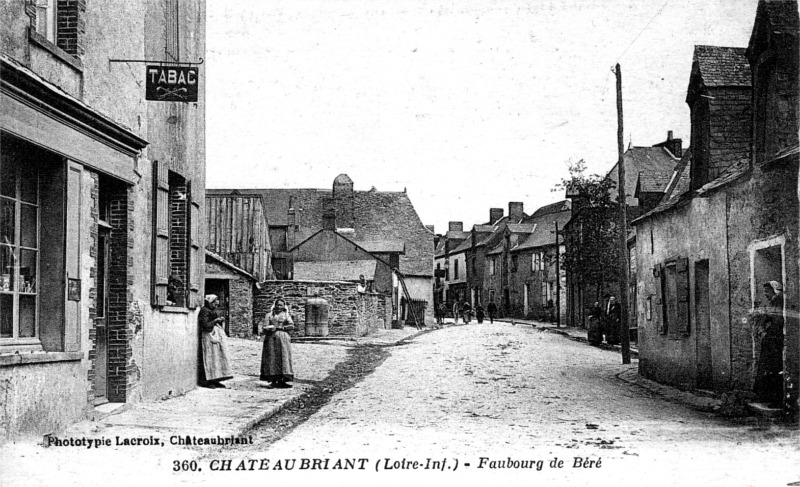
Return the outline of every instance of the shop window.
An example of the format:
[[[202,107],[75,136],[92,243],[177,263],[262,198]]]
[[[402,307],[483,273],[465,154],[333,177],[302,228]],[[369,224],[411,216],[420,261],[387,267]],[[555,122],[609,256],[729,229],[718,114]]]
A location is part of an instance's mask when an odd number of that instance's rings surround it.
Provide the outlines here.
[[[3,167],[0,182],[0,338],[11,339],[32,339],[38,337],[38,289],[39,275],[38,271],[39,251],[39,192],[38,171],[22,170],[19,166],[9,165]]]
[[[0,152],[0,350],[36,350],[65,351],[64,287],[64,221],[65,175],[63,159],[2,133]],[[46,303],[48,312],[40,315],[41,303]],[[49,256],[43,262],[42,255]]]

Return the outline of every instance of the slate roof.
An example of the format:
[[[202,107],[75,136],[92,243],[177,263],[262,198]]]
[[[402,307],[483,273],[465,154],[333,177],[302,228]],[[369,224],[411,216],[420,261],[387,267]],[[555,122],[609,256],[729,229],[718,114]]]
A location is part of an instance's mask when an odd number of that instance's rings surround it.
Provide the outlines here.
[[[421,222],[406,192],[360,191],[355,190],[353,194],[354,200],[354,234],[348,234],[348,238],[357,241],[369,241],[400,240],[405,242],[405,255],[400,256],[400,271],[408,275],[425,276],[433,276],[433,234]],[[322,227],[322,217],[325,199],[334,197],[331,189],[292,188],[288,189],[209,189],[206,194],[229,194],[236,190],[239,194],[256,194],[261,196],[267,221],[269,226],[288,226],[288,211],[291,205],[295,211],[295,224],[299,226],[294,240],[299,242],[312,235]],[[426,238],[411,238],[412,231],[424,234]]]
[[[536,218],[544,215],[562,212],[563,211],[569,211],[571,208],[571,200],[564,200],[558,202],[543,206],[536,210],[529,218]]]
[[[749,62],[746,56],[746,48],[695,45],[693,65],[696,65],[704,84],[709,87],[734,86],[751,87],[751,74]]]
[[[624,160],[626,172],[626,191],[629,206],[638,206],[638,202],[633,199],[639,179],[645,179],[652,187],[659,188],[662,192],[666,187],[674,171],[675,166],[679,159],[675,157],[664,147],[631,147],[624,154]],[[618,162],[609,171],[605,177],[618,182]],[[609,192],[613,200],[616,201],[618,193],[616,186]]]
[[[474,225],[473,227],[473,231],[477,233],[490,233],[494,231],[496,226],[492,225],[484,224],[482,225]]]
[[[451,240],[456,239],[464,239],[469,238],[470,234],[469,232],[461,231],[448,231],[445,235],[446,238]]]
[[[533,248],[546,246],[555,245],[556,241],[555,228],[555,223],[558,223],[558,228],[563,229],[564,225],[571,219],[571,211],[567,210],[552,214],[546,214],[540,215],[534,232],[524,241],[512,249],[512,251],[520,251]]]
[[[471,247],[471,240],[472,239],[468,238],[462,242],[455,248],[450,252],[451,256],[453,254],[460,253],[465,251]]]
[[[298,262],[294,262],[294,280],[300,280],[327,281],[357,281],[362,274],[367,280],[374,279],[377,261],[373,259],[371,260],[345,261],[332,261]]]
[[[503,251],[503,244],[501,241],[501,243],[497,245],[490,250],[485,254],[489,255],[497,255],[502,253]]]
[[[255,276],[243,269],[237,266],[225,259],[221,256],[205,248],[205,254],[207,259],[209,258],[230,269],[254,281],[256,280]]]
[[[367,251],[371,253],[405,253],[405,243],[401,240],[379,240],[375,241],[355,241],[355,243]]]
[[[519,224],[508,224],[507,227],[511,233],[532,233],[534,230],[536,225],[531,223],[521,223]]]

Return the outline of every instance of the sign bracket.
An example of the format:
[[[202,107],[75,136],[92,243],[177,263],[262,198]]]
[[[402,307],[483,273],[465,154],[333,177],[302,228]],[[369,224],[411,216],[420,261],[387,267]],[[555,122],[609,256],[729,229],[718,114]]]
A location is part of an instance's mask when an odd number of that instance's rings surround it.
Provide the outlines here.
[[[111,63],[145,63],[165,65],[190,65],[188,66],[197,65],[201,65],[204,63],[204,59],[201,57],[199,57],[199,62],[181,62],[169,61],[147,60],[125,59],[109,59],[108,62]]]

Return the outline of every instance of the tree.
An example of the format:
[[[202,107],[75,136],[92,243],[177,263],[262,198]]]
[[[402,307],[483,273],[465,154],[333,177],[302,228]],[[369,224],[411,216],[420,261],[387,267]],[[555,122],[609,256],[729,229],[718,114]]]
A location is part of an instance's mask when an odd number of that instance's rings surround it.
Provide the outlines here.
[[[619,280],[619,248],[616,242],[619,237],[616,213],[618,205],[611,197],[611,191],[616,188],[616,181],[595,174],[586,175],[586,163],[582,159],[576,162],[569,162],[569,178],[564,179],[555,189],[566,191],[567,196],[573,200],[573,219],[565,228],[565,238],[566,252],[563,256],[562,264],[572,282],[581,287],[589,286],[594,288],[598,300],[603,289]]]

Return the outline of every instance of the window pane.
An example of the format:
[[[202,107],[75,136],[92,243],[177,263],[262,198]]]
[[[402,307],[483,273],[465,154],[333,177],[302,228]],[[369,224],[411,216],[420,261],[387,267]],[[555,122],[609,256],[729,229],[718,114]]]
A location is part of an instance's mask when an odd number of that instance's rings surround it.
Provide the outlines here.
[[[13,295],[7,294],[0,294],[0,337],[5,338],[13,338]]]
[[[15,257],[11,247],[1,246],[0,244],[0,291],[14,291],[14,274]]]
[[[35,337],[36,308],[36,296],[28,295],[21,295],[19,299],[20,312],[19,321],[19,338]]]
[[[0,194],[14,198],[16,195],[16,171],[14,167],[9,165],[8,159],[4,158],[4,163],[0,171]]]
[[[21,204],[21,211],[20,234],[20,245],[26,247],[37,248],[37,207],[25,204]]]
[[[15,243],[15,202],[4,198],[0,198],[0,243],[12,245]]]
[[[27,202],[37,204],[38,180],[38,171],[34,170],[21,172],[21,200]]]
[[[30,250],[20,250],[20,287],[19,291],[27,293],[37,293],[37,252]]]

